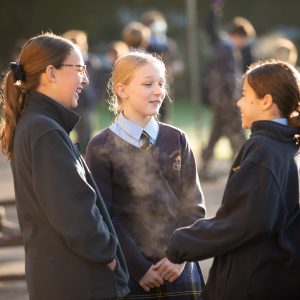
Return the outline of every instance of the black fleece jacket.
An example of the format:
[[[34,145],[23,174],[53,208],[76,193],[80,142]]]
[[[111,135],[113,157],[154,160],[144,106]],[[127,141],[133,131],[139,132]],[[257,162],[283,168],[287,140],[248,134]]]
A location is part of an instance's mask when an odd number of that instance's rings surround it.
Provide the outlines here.
[[[184,261],[199,260],[215,257],[204,293],[204,299],[219,300],[249,299],[262,300],[300,299],[300,241],[299,237],[300,227],[299,192],[299,162],[298,147],[293,140],[297,129],[270,121],[256,121],[252,127],[252,135],[242,148],[233,165],[225,190],[222,203],[214,218],[199,220],[189,227],[176,230],[169,243],[167,251],[167,256],[171,261],[179,263]]]
[[[69,134],[79,119],[78,115],[50,98],[37,92],[34,92],[26,97],[26,109],[16,128],[11,165],[13,173],[18,216],[25,244],[26,276],[30,298],[32,300],[74,300],[103,299],[125,295],[128,291],[127,285],[128,277],[127,271],[118,240],[105,206],[89,171],[79,153],[69,138]],[[114,259],[118,262],[114,273],[106,265]]]

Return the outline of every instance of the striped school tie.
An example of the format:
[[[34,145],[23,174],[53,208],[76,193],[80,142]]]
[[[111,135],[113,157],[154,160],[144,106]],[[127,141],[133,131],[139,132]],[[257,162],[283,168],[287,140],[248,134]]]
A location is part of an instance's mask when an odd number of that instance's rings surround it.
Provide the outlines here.
[[[143,131],[140,138],[141,142],[141,146],[140,148],[145,151],[149,151],[151,150],[153,146],[149,139],[149,134],[148,136],[147,132]]]

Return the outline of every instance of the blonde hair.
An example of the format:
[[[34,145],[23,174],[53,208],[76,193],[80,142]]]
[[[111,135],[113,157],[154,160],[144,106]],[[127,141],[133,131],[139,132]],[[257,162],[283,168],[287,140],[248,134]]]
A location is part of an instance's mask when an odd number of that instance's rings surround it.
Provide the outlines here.
[[[107,53],[112,53],[114,54],[116,58],[118,58],[123,55],[129,52],[129,48],[127,44],[124,42],[120,40],[115,40],[110,43],[107,48]]]
[[[86,32],[82,30],[72,29],[73,30],[69,30],[64,33],[63,33],[62,37],[68,40],[69,40],[75,44],[78,45],[82,52],[85,53],[88,51],[88,36]]]
[[[247,39],[251,40],[255,38],[256,36],[256,32],[251,22],[247,19],[243,17],[237,16],[232,21],[229,28],[229,33],[233,34],[237,34]]]
[[[113,67],[112,74],[107,87],[109,97],[108,101],[109,105],[109,110],[113,112],[116,117],[121,113],[122,109],[122,102],[120,98],[117,94],[115,90],[116,84],[121,83],[125,85],[129,84],[133,76],[138,69],[143,66],[147,64],[155,64],[164,70],[164,74],[166,73],[166,69],[164,64],[161,59],[158,55],[148,53],[139,51],[135,51],[124,55],[119,58],[115,63]]]
[[[298,56],[298,52],[296,47],[294,43],[290,40],[286,38],[278,38],[275,42],[274,52],[272,58],[284,61],[289,63],[293,65],[294,66],[296,65]]]

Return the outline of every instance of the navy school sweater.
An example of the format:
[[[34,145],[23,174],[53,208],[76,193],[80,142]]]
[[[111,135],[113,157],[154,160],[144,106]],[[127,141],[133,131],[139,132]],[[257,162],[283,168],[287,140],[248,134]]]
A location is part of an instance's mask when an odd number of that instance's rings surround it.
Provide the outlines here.
[[[26,98],[26,108],[17,126],[14,138],[13,156],[11,164],[14,180],[14,184],[18,215],[25,246],[25,252],[26,278],[30,300],[76,300],[103,299],[125,296],[129,291],[127,286],[128,276],[124,258],[117,237],[107,210],[94,181],[82,158],[68,135],[80,118],[77,114],[50,98],[38,92],[32,92]],[[114,259],[118,262],[116,268],[113,273],[106,265]]]
[[[177,228],[189,225],[198,219],[205,216],[204,200],[199,181],[194,157],[185,135],[181,130],[159,122],[159,133],[156,143],[152,152],[146,152],[130,144],[115,134],[110,129],[106,129],[93,138],[87,149],[86,160],[110,213],[122,247],[130,274],[138,281],[145,274],[155,260],[164,257],[165,248],[172,232]]]

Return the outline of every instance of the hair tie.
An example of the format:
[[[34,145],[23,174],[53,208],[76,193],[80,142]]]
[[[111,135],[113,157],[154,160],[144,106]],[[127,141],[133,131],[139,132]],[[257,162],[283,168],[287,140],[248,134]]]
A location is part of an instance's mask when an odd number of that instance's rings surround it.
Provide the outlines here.
[[[25,75],[22,65],[16,62],[10,62],[9,65],[10,70],[11,70],[16,81],[20,80],[23,81],[25,80]]]

